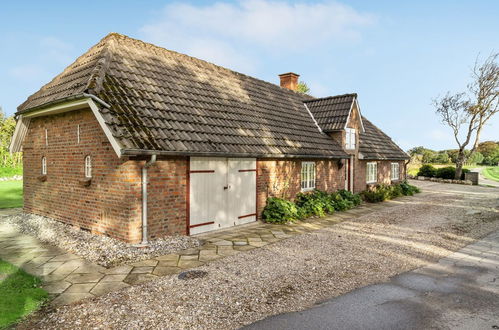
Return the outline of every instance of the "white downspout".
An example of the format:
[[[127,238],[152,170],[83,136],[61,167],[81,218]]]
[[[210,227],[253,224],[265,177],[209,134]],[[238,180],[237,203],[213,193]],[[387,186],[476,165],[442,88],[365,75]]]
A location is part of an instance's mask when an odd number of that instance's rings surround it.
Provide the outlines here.
[[[147,239],[148,235],[147,206],[147,193],[148,173],[147,169],[151,166],[156,162],[157,155],[153,154],[150,160],[146,162],[142,168],[142,241],[140,245],[145,246],[149,243]]]

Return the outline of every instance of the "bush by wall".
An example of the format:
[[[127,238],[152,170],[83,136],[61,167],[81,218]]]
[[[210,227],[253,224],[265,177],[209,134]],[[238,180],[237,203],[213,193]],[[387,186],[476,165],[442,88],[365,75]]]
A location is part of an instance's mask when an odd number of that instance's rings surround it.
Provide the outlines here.
[[[360,195],[343,190],[330,194],[326,192],[318,190],[310,191],[297,194],[294,203],[280,198],[273,197],[269,198],[263,212],[263,218],[266,222],[275,223],[285,223],[314,216],[322,217],[327,214],[331,214],[337,211],[345,211],[361,203],[361,199]]]
[[[362,192],[362,196],[366,202],[375,203],[381,202],[388,199],[392,199],[401,196],[411,196],[415,193],[419,193],[421,191],[415,186],[411,185],[404,181],[400,184],[388,185],[378,185],[369,190]]]
[[[263,218],[265,222],[274,223],[285,223],[294,221],[298,219],[298,211],[296,206],[293,202],[289,201],[279,198],[271,197],[267,199],[267,204],[263,211]]]

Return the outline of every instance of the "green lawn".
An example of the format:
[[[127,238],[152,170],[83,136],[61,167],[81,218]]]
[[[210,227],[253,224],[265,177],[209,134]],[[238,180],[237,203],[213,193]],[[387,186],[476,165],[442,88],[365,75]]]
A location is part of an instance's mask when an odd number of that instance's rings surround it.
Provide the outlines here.
[[[6,328],[18,321],[23,317],[29,314],[33,311],[39,308],[48,296],[47,292],[40,287],[41,280],[28,274],[22,270],[4,261],[0,260],[0,329]]]
[[[23,181],[0,181],[0,209],[7,208],[23,207]]]
[[[482,174],[487,178],[492,180],[499,181],[499,166],[495,166],[497,167],[488,167],[482,171]]]
[[[11,177],[15,175],[22,175],[23,173],[23,168],[21,167],[14,167],[16,168],[10,167],[0,167],[0,178],[9,177]]]

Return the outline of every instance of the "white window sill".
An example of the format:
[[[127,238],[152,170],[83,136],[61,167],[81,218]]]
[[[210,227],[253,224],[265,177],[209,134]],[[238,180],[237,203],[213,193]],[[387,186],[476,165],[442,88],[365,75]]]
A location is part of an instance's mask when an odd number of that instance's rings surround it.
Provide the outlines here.
[[[301,188],[301,192],[307,192],[315,190],[315,186],[314,188]]]
[[[365,183],[369,184],[375,184],[378,182],[376,181],[369,181]]]

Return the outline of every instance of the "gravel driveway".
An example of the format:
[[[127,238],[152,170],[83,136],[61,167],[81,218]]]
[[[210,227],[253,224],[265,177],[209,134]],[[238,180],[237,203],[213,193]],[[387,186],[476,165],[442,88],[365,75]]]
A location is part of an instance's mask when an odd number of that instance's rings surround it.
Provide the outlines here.
[[[382,208],[374,213],[315,232],[298,236],[235,256],[226,257],[199,268],[209,273],[206,277],[181,281],[175,276],[167,277],[112,293],[74,305],[64,306],[56,310],[44,310],[20,327],[25,328],[133,328],[169,328],[218,329],[237,328],[273,314],[303,309],[311,306],[315,303],[350,291],[356,288],[388,280],[392,276],[428,264],[499,228],[499,189],[482,187],[421,182],[412,182],[423,188],[423,193],[389,202],[393,207]]]

